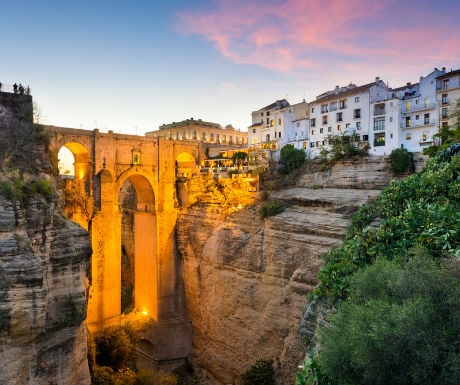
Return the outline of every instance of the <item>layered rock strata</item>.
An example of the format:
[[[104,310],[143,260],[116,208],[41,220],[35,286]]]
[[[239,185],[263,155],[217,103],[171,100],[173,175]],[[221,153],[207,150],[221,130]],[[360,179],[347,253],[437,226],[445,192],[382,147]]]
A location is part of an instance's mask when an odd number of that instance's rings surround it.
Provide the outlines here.
[[[2,367],[0,374],[0,383],[5,385],[28,384],[32,385],[51,384],[81,385],[90,384],[90,380],[86,353],[86,312],[85,281],[91,250],[86,231],[61,215],[55,204],[38,199],[30,203],[26,209],[0,198],[0,360]]]
[[[237,383],[241,375],[259,359],[273,359],[279,384],[293,384],[298,365],[302,362],[305,352],[299,329],[307,295],[317,284],[317,273],[322,261],[320,255],[341,243],[353,212],[364,203],[377,198],[381,187],[391,179],[386,163],[381,159],[370,159],[365,162],[338,164],[332,170],[302,177],[298,187],[273,193],[271,197],[285,201],[289,207],[277,216],[261,219],[255,206],[248,206],[230,214],[221,205],[202,202],[194,205],[181,214],[178,224],[178,248],[183,260],[183,276],[188,308],[193,330],[194,363],[206,371],[211,383],[222,384]]]

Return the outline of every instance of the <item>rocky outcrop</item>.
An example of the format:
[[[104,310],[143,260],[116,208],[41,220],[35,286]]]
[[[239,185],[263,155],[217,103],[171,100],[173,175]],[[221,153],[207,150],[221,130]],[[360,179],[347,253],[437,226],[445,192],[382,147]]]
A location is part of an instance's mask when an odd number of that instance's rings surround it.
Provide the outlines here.
[[[259,359],[273,359],[279,383],[293,384],[297,368],[306,353],[300,334],[300,325],[308,295],[317,284],[317,272],[322,263],[321,254],[341,243],[353,212],[364,203],[379,196],[379,189],[391,179],[383,159],[366,162],[370,166],[366,172],[362,163],[339,164],[327,172],[303,177],[298,187],[273,193],[271,197],[285,201],[289,207],[277,216],[261,219],[254,204],[229,214],[221,205],[200,202],[183,212],[178,221],[178,248],[183,260],[183,276],[188,308],[193,328],[194,363],[205,370],[212,383],[221,384],[237,383],[241,374]],[[373,174],[379,170],[379,176]]]
[[[28,384],[34,385],[47,384],[90,384],[90,380],[86,354],[86,313],[85,280],[91,250],[87,233],[81,227],[62,217],[55,204],[41,199],[31,202],[26,209],[0,198],[0,360],[2,367],[0,374],[0,383],[5,385]]]

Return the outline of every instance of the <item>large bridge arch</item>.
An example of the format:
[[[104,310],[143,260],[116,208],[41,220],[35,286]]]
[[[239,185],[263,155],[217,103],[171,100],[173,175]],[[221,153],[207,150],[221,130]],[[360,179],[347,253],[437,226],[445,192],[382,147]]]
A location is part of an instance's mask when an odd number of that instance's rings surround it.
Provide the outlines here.
[[[132,303],[134,310],[147,314],[157,321],[158,315],[158,273],[157,220],[155,202],[155,193],[151,182],[146,176],[136,172],[130,172],[120,178],[116,185],[122,185],[118,190],[118,206],[120,221],[120,243],[121,258],[120,293],[127,293],[126,288],[131,284],[133,288]],[[121,297],[121,311],[126,310],[126,298]],[[128,282],[131,274],[134,282]]]

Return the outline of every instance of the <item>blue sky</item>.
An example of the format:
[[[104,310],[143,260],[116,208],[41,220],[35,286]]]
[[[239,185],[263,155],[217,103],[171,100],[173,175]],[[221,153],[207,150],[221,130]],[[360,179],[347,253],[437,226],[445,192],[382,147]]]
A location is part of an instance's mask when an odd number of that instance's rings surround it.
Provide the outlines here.
[[[460,1],[390,0],[377,2],[369,0],[201,0],[197,1],[93,0],[0,0],[2,35],[0,39],[0,81],[5,84],[20,83],[30,86],[35,100],[41,110],[44,123],[79,128],[109,130],[122,133],[142,133],[156,129],[162,124],[194,117],[246,130],[251,122],[251,112],[282,98],[286,98],[292,103],[313,99],[317,95],[338,85],[368,83],[378,76],[396,87],[427,74],[435,67],[460,68]]]

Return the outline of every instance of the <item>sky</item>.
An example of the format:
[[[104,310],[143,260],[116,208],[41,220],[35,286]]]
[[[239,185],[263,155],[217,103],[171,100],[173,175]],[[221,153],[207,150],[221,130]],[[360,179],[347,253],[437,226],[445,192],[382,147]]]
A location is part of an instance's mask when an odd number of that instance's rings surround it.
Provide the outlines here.
[[[218,0],[179,0],[159,1],[149,0],[0,0],[0,82],[7,86],[17,82],[29,87],[40,112],[41,123],[69,127],[142,135],[148,131],[157,130],[160,125],[192,118],[233,126],[244,131],[251,125],[251,113],[284,97],[292,104],[312,100],[321,93],[352,82],[359,85],[368,83],[379,77],[393,87],[416,82],[435,68],[460,69],[460,0]]]

